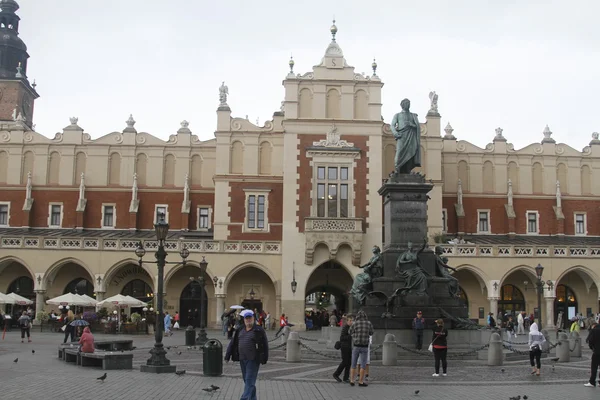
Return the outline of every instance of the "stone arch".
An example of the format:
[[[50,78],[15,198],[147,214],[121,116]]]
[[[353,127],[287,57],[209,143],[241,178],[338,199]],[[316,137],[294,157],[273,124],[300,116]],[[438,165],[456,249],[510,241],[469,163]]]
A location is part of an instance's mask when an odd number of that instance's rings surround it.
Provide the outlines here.
[[[48,168],[47,183],[50,185],[58,185],[59,181],[60,167],[61,157],[60,152],[54,151],[49,155]]]
[[[576,272],[586,285],[589,292],[593,284],[595,284],[598,290],[600,296],[600,276],[591,269],[585,266],[581,265],[577,265],[568,268],[559,275],[555,281],[555,286],[567,275],[572,272]]]
[[[383,178],[385,179],[389,177],[389,174],[393,172],[395,167],[395,160],[396,146],[393,144],[387,144],[384,149],[384,159]]]
[[[326,118],[339,119],[341,116],[341,95],[340,91],[336,88],[328,88],[326,95]]]
[[[175,186],[175,168],[176,160],[174,154],[167,154],[164,159],[163,171],[163,184],[166,186]]]
[[[202,186],[202,168],[203,160],[200,154],[194,154],[191,159],[190,174],[190,182],[191,186]]]
[[[469,190],[469,170],[468,163],[464,160],[462,160],[458,162],[457,167],[457,171],[458,177],[461,181],[462,187],[463,192],[468,192]]]
[[[490,293],[492,293],[492,289],[488,288],[488,284],[490,280],[487,274],[482,270],[478,267],[468,264],[463,264],[455,268],[457,269],[457,273],[461,271],[467,271],[473,275],[476,279],[480,286],[482,294],[486,289]]]
[[[120,185],[120,180],[121,160],[121,156],[118,152],[114,152],[109,155],[108,181],[109,185]]]
[[[34,281],[35,286],[35,279],[36,275],[28,264],[22,259],[18,257],[10,255],[12,256],[7,256],[0,258],[0,274],[1,276],[6,269],[13,263],[19,264],[30,276]],[[3,292],[7,289],[4,287],[0,287],[0,292]],[[7,286],[8,284],[11,282],[7,282]],[[37,284],[36,287],[37,290]]]
[[[313,268],[305,282],[305,287],[303,288],[304,298],[313,293],[324,291],[336,297],[336,308],[345,311],[349,311],[352,307],[352,299],[348,293],[352,286],[354,280],[354,276],[348,267],[344,263],[337,260],[328,260]]]
[[[360,89],[355,92],[354,97],[354,119],[369,119],[368,100],[368,95],[366,91],[362,89]]]
[[[557,172],[557,181],[558,181],[560,185],[560,189],[562,194],[566,194],[569,192],[568,187],[568,172],[567,166],[563,163],[562,162],[557,165],[556,174]]]
[[[263,272],[269,277],[275,288],[275,294],[280,296],[280,289],[276,279],[272,272],[262,264],[253,261],[249,261],[240,264],[230,270],[230,271],[226,277],[223,285],[224,293],[226,293],[230,282],[233,277],[239,272],[247,268],[254,268],[258,269]]]
[[[56,280],[62,269],[70,264],[74,265],[82,269],[87,276],[88,280],[93,283],[95,275],[87,264],[76,258],[68,257],[59,260],[51,264],[44,275],[43,284],[43,290],[52,290],[57,288],[61,290],[54,290],[56,296],[64,294],[62,293],[67,284],[75,278],[75,274],[71,273],[71,275],[65,277],[61,283],[57,283]],[[55,297],[54,295],[49,297]]]
[[[185,266],[181,263],[176,264],[172,268],[165,272],[164,282],[165,288],[166,288],[171,278],[180,270],[187,266],[191,266],[199,268],[199,261],[192,260],[188,259]],[[217,275],[210,268],[210,261],[205,272],[208,278],[211,279]]]
[[[25,152],[22,159],[21,184],[26,184],[28,179],[28,174],[29,172],[34,173],[34,159],[35,157],[33,152],[32,151],[28,151],[26,152]]]
[[[495,193],[495,179],[494,166],[492,162],[488,160],[484,162],[483,166],[482,177],[483,180],[482,185],[484,193]]]
[[[136,157],[136,164],[135,168],[137,179],[138,185],[143,186],[147,184],[147,166],[148,158],[145,153],[138,153]]]
[[[540,194],[544,192],[543,169],[541,163],[535,162],[532,166],[532,192],[535,194]]]
[[[519,193],[519,168],[517,163],[513,161],[512,161],[508,163],[508,179],[510,179],[512,184],[513,192],[514,193]]]
[[[313,95],[312,91],[308,88],[302,88],[299,92],[298,109],[299,107],[298,114],[298,118],[312,118],[312,101]]]
[[[259,174],[264,175],[271,175],[272,152],[273,146],[269,141],[264,141],[260,143],[259,150]]]
[[[79,152],[76,154],[75,161],[75,172],[74,179],[75,185],[79,185],[81,181],[81,175],[86,173],[86,170],[87,156],[85,152]]]
[[[139,266],[139,261],[134,258],[127,258],[119,261],[110,266],[105,273],[101,283],[97,290],[102,291],[106,291],[106,282],[110,282],[121,268],[125,267],[129,265],[134,265]],[[142,267],[151,278],[152,286],[153,288],[156,287],[155,276],[156,272],[150,267],[156,264],[152,263],[142,263]]]
[[[530,278],[529,282],[533,282],[537,279],[536,275],[535,268],[527,265],[519,265],[509,269],[501,278],[499,283],[501,287],[502,286],[506,283],[506,279],[512,274],[519,271],[523,272],[528,278]]]
[[[591,181],[592,173],[590,168],[589,165],[582,165],[581,170],[581,194],[584,195],[588,195],[592,194],[591,187]]]
[[[243,174],[243,157],[244,147],[241,141],[237,140],[231,144],[230,153],[230,174]]]
[[[0,183],[7,183],[8,171],[8,153],[5,151],[0,151]]]

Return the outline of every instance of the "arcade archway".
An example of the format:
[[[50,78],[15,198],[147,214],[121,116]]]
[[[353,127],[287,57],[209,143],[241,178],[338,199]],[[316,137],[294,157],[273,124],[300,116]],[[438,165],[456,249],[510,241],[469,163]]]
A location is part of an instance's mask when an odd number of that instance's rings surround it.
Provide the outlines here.
[[[339,313],[343,313],[352,311],[352,300],[348,292],[351,288],[353,283],[353,278],[343,265],[335,260],[329,260],[324,262],[311,273],[306,286],[305,295],[305,308],[310,308],[315,311],[327,309],[331,312],[334,308]]]
[[[520,289],[515,286],[510,284],[506,284],[501,287],[500,294],[500,299],[498,302],[498,310],[503,314],[515,315],[519,312],[525,311],[525,298],[522,293]]]
[[[556,297],[554,303],[554,315],[557,326],[560,329],[568,329],[570,325],[570,320],[576,316],[578,312],[578,305],[577,298],[574,291],[569,287],[563,284],[559,284],[556,288]],[[559,315],[562,315],[559,322]]]
[[[67,284],[62,294],[71,293],[81,295],[86,295],[90,297],[95,298],[94,287],[92,283],[88,280],[84,278],[76,278]]]

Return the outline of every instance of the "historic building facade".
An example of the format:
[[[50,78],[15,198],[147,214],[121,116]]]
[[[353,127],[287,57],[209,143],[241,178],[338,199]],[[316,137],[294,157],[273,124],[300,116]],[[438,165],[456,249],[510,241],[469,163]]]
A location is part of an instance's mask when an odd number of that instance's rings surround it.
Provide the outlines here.
[[[347,293],[360,266],[368,260],[373,246],[382,244],[382,202],[378,190],[393,167],[395,142],[381,114],[381,82],[374,62],[371,76],[356,73],[346,60],[335,38],[338,28],[331,26],[332,39],[320,63],[307,73],[295,74],[293,60],[284,81],[285,95],[282,106],[263,127],[234,116],[227,103],[228,87],[221,85],[214,140],[200,141],[185,120],[166,142],[136,129],[133,115],[125,123],[124,129],[96,138],[79,126],[77,117],[51,139],[33,130],[33,101],[39,96],[26,76],[27,49],[19,37],[15,1],[1,2],[0,29],[5,35],[0,41],[0,222],[0,292],[15,292],[35,300],[38,308],[49,309],[44,300],[71,291],[102,299],[122,292],[151,303],[157,282],[155,264],[138,264],[134,251],[140,240],[149,251],[157,248],[152,226],[162,213],[170,225],[168,261],[178,261],[178,251],[185,246],[191,254],[187,265],[168,265],[165,274],[166,310],[179,311],[185,319],[187,309],[203,309],[204,322],[215,325],[224,309],[234,304],[265,309],[275,315],[285,312],[301,326],[306,296],[324,293],[334,296],[339,309],[352,309]],[[428,212],[431,243],[441,242],[459,279],[472,319],[500,309],[533,311],[537,306],[534,267],[543,264],[546,286],[542,308],[548,326],[554,324],[557,311],[598,312],[600,276],[600,144],[597,132],[583,152],[555,142],[549,129],[544,130],[542,141],[516,151],[498,128],[492,143],[483,149],[456,139],[450,126],[442,130],[436,101],[421,122],[422,172],[434,183]],[[208,261],[204,291],[197,285],[202,257]],[[465,240],[462,244],[447,243],[458,234]]]

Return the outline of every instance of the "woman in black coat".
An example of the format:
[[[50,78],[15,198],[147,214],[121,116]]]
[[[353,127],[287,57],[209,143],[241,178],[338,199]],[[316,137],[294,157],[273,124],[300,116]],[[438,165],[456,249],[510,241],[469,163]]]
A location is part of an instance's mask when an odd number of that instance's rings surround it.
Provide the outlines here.
[[[342,379],[340,379],[340,375],[343,371],[344,375],[343,381],[345,382],[349,382],[349,377],[351,364],[352,350],[352,340],[349,334],[349,329],[352,324],[352,319],[350,316],[344,315],[342,319],[343,323],[340,338],[340,348],[342,360],[335,372],[333,374],[334,379],[339,382],[342,382]]]
[[[436,326],[433,330],[432,342],[431,343],[435,360],[435,373],[431,376],[435,377],[439,377],[440,362],[441,362],[443,371],[443,376],[447,376],[447,349],[448,351],[447,340],[448,332],[446,328],[444,328],[444,322],[441,318],[436,321]]]

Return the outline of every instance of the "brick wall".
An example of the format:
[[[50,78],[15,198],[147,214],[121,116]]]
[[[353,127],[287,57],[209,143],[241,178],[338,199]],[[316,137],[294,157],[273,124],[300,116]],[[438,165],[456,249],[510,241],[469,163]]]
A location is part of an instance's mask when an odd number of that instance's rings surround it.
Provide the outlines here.
[[[229,215],[231,224],[228,228],[230,233],[229,239],[234,240],[271,240],[278,241],[282,239],[283,194],[283,184],[279,182],[230,182],[230,195],[229,204],[230,210]],[[254,190],[256,189],[267,189],[271,191],[266,193],[268,202],[267,215],[269,227],[269,232],[243,232],[243,226],[246,216],[246,192],[243,190]]]

